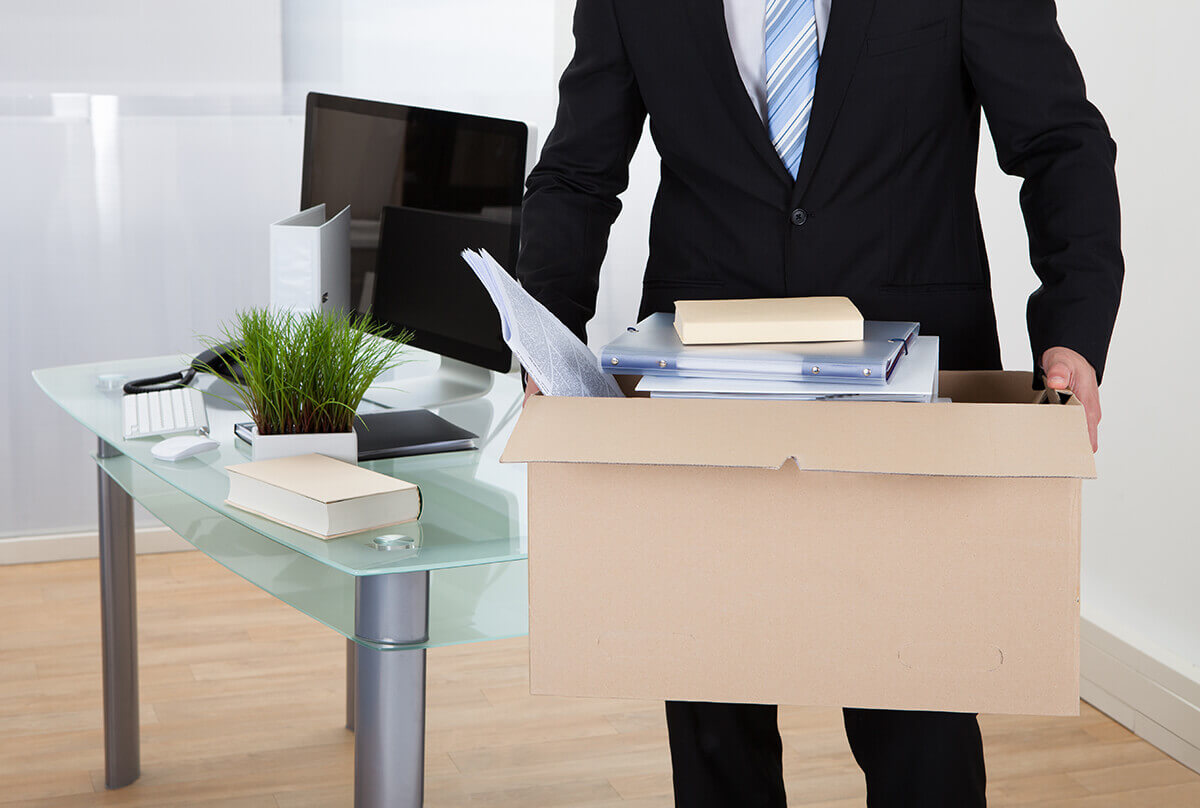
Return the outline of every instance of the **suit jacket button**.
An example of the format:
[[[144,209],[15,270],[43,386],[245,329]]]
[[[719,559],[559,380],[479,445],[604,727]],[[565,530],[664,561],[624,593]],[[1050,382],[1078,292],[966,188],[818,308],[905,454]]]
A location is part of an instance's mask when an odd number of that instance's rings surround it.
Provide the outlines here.
[[[798,208],[791,213],[791,220],[794,225],[801,226],[805,224],[808,218],[808,214],[804,209]]]

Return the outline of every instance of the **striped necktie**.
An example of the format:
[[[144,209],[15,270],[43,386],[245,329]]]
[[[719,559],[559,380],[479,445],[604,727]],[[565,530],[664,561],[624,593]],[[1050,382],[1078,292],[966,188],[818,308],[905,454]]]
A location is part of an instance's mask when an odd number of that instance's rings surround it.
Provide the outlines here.
[[[767,76],[767,108],[768,126],[772,141],[789,172],[795,179],[804,149],[816,84],[818,65],[818,41],[813,0],[767,0],[764,26]]]

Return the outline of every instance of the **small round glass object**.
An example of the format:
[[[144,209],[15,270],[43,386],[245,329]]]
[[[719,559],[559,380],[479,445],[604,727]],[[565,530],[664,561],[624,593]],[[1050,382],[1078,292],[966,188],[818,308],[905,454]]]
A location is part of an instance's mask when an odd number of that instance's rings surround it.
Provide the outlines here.
[[[408,536],[397,534],[387,534],[376,537],[372,539],[372,545],[376,550],[414,549],[415,545],[415,540]]]
[[[863,370],[863,374],[865,377],[869,377],[873,374],[870,368],[864,368]]]

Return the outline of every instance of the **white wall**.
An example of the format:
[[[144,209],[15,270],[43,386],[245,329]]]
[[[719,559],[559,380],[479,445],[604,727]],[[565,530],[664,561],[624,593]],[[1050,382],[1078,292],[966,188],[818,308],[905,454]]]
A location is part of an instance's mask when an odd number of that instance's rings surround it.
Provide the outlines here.
[[[1195,236],[1200,215],[1200,157],[1200,111],[1194,101],[1199,80],[1193,31],[1200,25],[1200,6],[1188,0],[1164,0],[1132,7],[1116,0],[1070,0],[1063,5],[1063,23],[1089,76],[1091,93],[1107,116],[1119,147],[1118,170],[1122,194],[1127,275],[1124,300],[1102,395],[1104,410],[1098,480],[1085,491],[1083,590],[1083,614],[1142,650],[1164,649],[1200,667],[1200,528],[1196,515],[1198,475],[1192,462],[1200,453],[1200,430],[1196,422],[1200,377],[1194,370],[1200,275],[1197,271]],[[1192,668],[1191,678],[1200,680],[1200,668]]]
[[[1188,0],[1166,0],[1134,7],[1122,0],[1060,0],[1060,22],[1084,69],[1091,97],[1106,115],[1119,147],[1118,169],[1124,214],[1124,243],[1128,269],[1125,295],[1102,394],[1104,408],[1098,481],[1085,485],[1082,609],[1085,617],[1138,649],[1182,660],[1196,681],[1200,675],[1200,526],[1196,509],[1200,479],[1193,465],[1200,452],[1200,426],[1195,422],[1200,385],[1195,358],[1200,280],[1194,243],[1200,217],[1200,109],[1194,104],[1200,76],[1195,60],[1195,31],[1200,29],[1200,5]],[[1005,366],[1025,370],[1031,365],[1024,315],[1025,300],[1038,283],[1029,264],[1025,232],[1017,201],[1019,181],[1001,174],[985,132],[978,179],[979,199],[990,253]],[[602,280],[600,308],[588,331],[592,345],[601,344],[635,318],[641,272],[646,258],[647,219],[658,176],[657,158],[647,135],[635,158],[624,210],[614,229]],[[560,36],[568,29],[571,2],[560,2]]]
[[[0,0],[0,95],[44,94],[51,92],[124,93],[132,90],[145,95],[176,95],[184,88],[193,93],[277,94],[281,73],[279,0],[205,0],[204,4],[179,0],[106,0],[100,3],[81,0]]]
[[[47,401],[29,376],[33,368],[130,356],[194,352],[196,333],[212,333],[235,306],[265,301],[266,222],[293,210],[299,195],[298,167],[302,128],[297,118],[280,116],[278,99],[281,75],[279,2],[244,4],[226,0],[200,5],[182,0],[94,4],[81,0],[29,3],[2,0],[0,11],[0,238],[5,293],[0,299],[6,349],[0,352],[0,455],[0,537],[95,529],[95,471],[86,454],[95,450],[95,439]]]
[[[543,133],[548,130],[554,115],[554,0],[458,0],[435,2],[424,0],[344,0],[342,91],[351,94],[529,121],[537,124]]]

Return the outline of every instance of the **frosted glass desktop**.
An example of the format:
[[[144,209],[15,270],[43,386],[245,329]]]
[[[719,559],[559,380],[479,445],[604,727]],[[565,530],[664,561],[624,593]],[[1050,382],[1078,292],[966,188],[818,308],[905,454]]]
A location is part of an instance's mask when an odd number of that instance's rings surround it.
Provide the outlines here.
[[[365,462],[363,466],[419,484],[425,505],[419,522],[324,541],[223,504],[228,490],[227,465],[248,460],[248,448],[233,437],[233,424],[247,416],[231,404],[233,392],[218,380],[203,376],[212,436],[221,442],[219,449],[174,463],[156,460],[149,453],[155,439],[123,440],[121,434],[121,392],[104,390],[97,381],[104,373],[139,378],[179,369],[183,356],[107,362],[39,370],[33,376],[48,396],[99,439],[98,471],[105,712],[106,782],[111,789],[132,783],[140,773],[137,697],[136,617],[132,501],[136,501],[198,549],[252,583],[348,638],[347,725],[356,731],[355,798],[356,806],[419,806],[423,800],[425,648],[517,636],[527,633],[525,466],[497,462],[520,409],[521,389],[516,374],[490,374],[490,387],[482,396],[437,408],[440,415],[480,435],[479,450]]]

